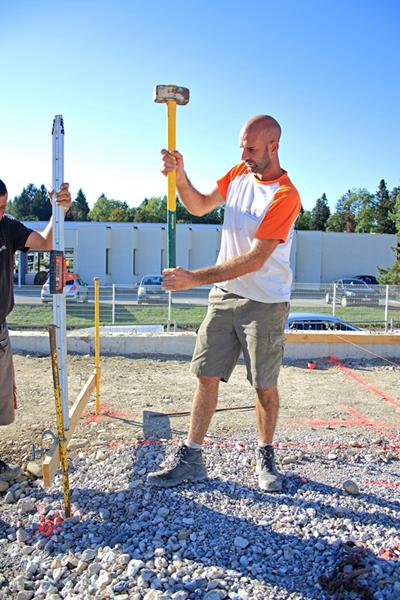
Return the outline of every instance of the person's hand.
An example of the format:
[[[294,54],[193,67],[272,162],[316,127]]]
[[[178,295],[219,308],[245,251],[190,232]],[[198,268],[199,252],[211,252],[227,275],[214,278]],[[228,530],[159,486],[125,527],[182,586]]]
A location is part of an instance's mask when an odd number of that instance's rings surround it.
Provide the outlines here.
[[[177,151],[170,152],[165,149],[161,149],[161,173],[166,176],[171,172],[176,171],[177,177],[184,173],[184,163],[182,154]]]
[[[190,289],[198,285],[195,275],[192,271],[184,269],[180,267],[174,268],[163,269],[163,287],[168,291],[174,291]]]
[[[72,201],[68,183],[62,183],[59,191],[56,195],[56,201],[58,206],[63,206],[65,213],[68,211],[71,205]],[[50,198],[50,201],[53,202],[54,190],[50,190],[48,193]]]

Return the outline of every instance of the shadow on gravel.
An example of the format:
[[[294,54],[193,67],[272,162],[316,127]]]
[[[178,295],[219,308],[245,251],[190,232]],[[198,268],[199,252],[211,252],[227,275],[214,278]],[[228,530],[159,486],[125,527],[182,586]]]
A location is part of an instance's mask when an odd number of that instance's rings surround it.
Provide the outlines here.
[[[294,477],[286,479],[284,492],[280,494],[267,494],[232,480],[211,479],[204,483],[168,489],[154,489],[146,485],[143,469],[150,470],[156,468],[165,448],[157,444],[135,448],[132,454],[132,471],[130,480],[123,488],[108,492],[92,488],[73,488],[73,500],[81,514],[80,522],[67,521],[57,536],[44,541],[46,552],[58,555],[69,551],[82,552],[88,548],[117,548],[118,553],[127,553],[132,558],[147,561],[152,559],[155,548],[164,548],[166,561],[188,559],[206,567],[224,571],[234,570],[240,577],[251,578],[253,587],[259,585],[261,594],[267,590],[270,598],[298,592],[300,598],[318,600],[333,599],[318,584],[321,575],[330,575],[334,567],[343,557],[343,543],[331,544],[321,537],[304,538],[300,533],[306,529],[294,518],[299,511],[305,514],[306,508],[314,508],[320,521],[330,517],[340,518],[329,503],[331,494],[345,495],[339,488],[312,481],[307,482],[307,489],[327,496],[326,504],[293,497],[303,484]],[[400,528],[400,520],[394,515],[400,511],[400,503],[380,498],[371,494],[360,494],[357,499],[358,508],[347,509],[345,517],[354,524],[353,539],[357,542],[357,527],[362,524],[383,525],[387,528]],[[377,580],[387,581],[384,598],[396,597],[393,589],[394,561],[383,560],[367,549],[362,561],[372,569],[363,577],[371,594],[383,589]],[[189,592],[189,598],[203,598],[210,580],[203,576],[194,580],[183,579],[178,570],[175,580],[174,591],[181,589]],[[292,524],[274,519],[274,508],[287,507],[287,515],[293,518]],[[375,513],[359,507],[365,502],[374,505]],[[61,500],[61,494],[47,495],[41,492],[46,499]],[[393,510],[393,515],[379,513],[380,506]],[[346,595],[342,598],[373,598],[367,595]],[[105,469],[103,476],[107,480],[111,474]],[[126,576],[127,587],[134,582]],[[158,569],[151,569],[155,578]],[[226,467],[234,469],[234,464]],[[202,592],[194,592],[198,587]]]

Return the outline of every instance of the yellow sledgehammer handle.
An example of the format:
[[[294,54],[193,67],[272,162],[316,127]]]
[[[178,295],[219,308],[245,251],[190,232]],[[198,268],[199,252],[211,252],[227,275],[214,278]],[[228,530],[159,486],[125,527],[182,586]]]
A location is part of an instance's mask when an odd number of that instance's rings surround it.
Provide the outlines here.
[[[168,151],[171,152],[176,150],[176,100],[167,100],[167,137]],[[176,173],[174,171],[168,174],[168,184],[167,207],[169,211],[176,212]]]

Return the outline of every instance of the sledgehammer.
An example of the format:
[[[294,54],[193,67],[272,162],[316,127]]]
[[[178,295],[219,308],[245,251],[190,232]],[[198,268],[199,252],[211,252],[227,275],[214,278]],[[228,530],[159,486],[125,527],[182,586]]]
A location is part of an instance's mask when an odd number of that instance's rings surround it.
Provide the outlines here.
[[[157,85],[154,90],[154,101],[157,103],[167,103],[167,148],[170,153],[176,150],[176,105],[186,105],[189,101],[189,89],[187,88],[174,85]],[[175,171],[168,174],[167,214],[168,264],[169,268],[176,267],[176,174]]]

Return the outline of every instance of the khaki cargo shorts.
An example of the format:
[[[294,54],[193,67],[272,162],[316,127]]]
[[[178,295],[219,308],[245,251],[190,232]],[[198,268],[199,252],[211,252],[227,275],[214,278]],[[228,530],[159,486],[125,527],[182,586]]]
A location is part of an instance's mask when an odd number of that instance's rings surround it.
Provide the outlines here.
[[[197,376],[219,377],[223,381],[227,382],[242,351],[247,369],[247,379],[254,388],[276,387],[284,350],[284,327],[289,311],[289,302],[285,302],[268,304],[247,299],[214,286],[210,293],[208,312],[198,331],[197,339],[190,370]]]
[[[7,425],[13,422],[15,417],[14,410],[14,390],[15,386],[14,373],[11,348],[7,326],[4,324],[0,324],[0,425]]]

